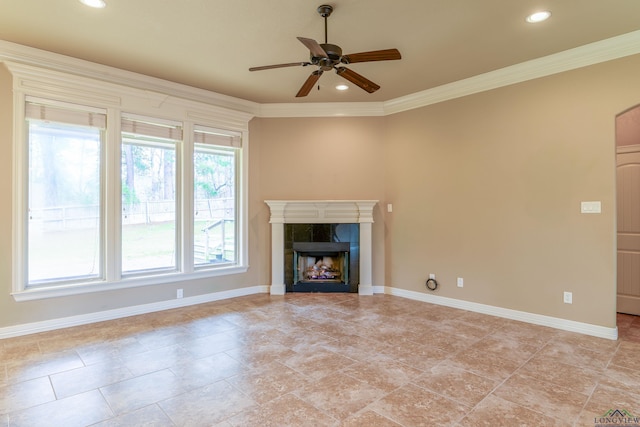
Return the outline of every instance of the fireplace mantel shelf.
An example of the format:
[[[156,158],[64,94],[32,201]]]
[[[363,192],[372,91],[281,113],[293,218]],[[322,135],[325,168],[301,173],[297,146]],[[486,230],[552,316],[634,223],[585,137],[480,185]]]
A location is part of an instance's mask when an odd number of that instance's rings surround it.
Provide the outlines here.
[[[270,223],[354,223],[373,222],[373,208],[377,204],[378,200],[266,200],[265,203],[269,205],[271,212]]]
[[[373,295],[372,274],[372,236],[373,208],[379,202],[375,200],[265,200],[271,211],[270,222],[272,226],[272,281],[270,291],[271,295],[284,295],[286,287],[284,283],[284,224],[291,223],[301,224],[342,223],[360,223],[360,281],[357,292],[361,295]]]

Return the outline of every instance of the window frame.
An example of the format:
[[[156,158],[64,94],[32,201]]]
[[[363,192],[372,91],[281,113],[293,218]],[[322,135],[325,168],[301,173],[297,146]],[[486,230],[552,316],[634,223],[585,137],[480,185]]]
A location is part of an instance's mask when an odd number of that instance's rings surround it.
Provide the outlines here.
[[[183,238],[180,224],[183,214],[180,209],[182,205],[181,201],[183,192],[180,186],[180,172],[182,168],[182,161],[181,150],[184,144],[184,134],[182,128],[182,123],[175,121],[171,122],[150,117],[142,117],[123,113],[120,118],[121,128],[119,146],[120,151],[119,174],[118,178],[120,223],[118,228],[120,244],[116,255],[120,261],[119,273],[121,278],[180,272],[180,259],[182,255],[180,242]],[[174,265],[169,267],[158,267],[147,269],[123,270],[122,265],[122,258],[124,254],[123,245],[123,233],[122,214],[123,210],[122,199],[122,148],[125,143],[125,134],[134,134],[133,129],[124,130],[124,121],[132,123],[149,124],[153,127],[159,128],[166,126],[168,134],[154,132],[153,128],[150,132],[135,133],[141,137],[155,139],[159,148],[170,144],[174,150],[175,160],[175,179],[173,183],[175,190],[174,210],[175,214],[174,223],[175,227],[174,238]],[[155,143],[150,141],[146,145],[142,141],[137,143],[129,142],[142,147],[153,147]],[[180,134],[177,136],[173,136],[174,131]],[[152,137],[150,133],[157,133]],[[135,136],[130,138],[135,141]],[[156,140],[165,140],[166,142]]]
[[[238,196],[240,171],[242,170],[241,163],[242,144],[236,141],[242,137],[236,133],[197,125],[193,128],[191,146],[192,150],[190,163],[192,167],[190,176],[193,181],[190,194],[193,198],[190,213],[192,218],[191,225],[195,224],[194,211],[195,213],[195,174],[196,170],[195,163],[196,152],[198,147],[207,147],[206,151],[213,153],[217,151],[230,154],[232,155],[234,166],[234,183],[233,187],[234,199],[234,250],[235,263],[238,263],[241,257],[239,247],[242,247],[240,239],[241,233],[240,221],[238,221],[237,212],[241,212],[241,204]],[[206,133],[213,132],[224,134],[229,139],[226,143],[222,143],[215,144],[210,141],[199,141],[196,135],[198,133]],[[195,253],[194,249],[195,239],[195,233],[191,233],[193,238],[190,243],[189,251],[192,258],[189,266],[196,271],[209,269],[211,267],[206,264],[197,264],[195,261]]]
[[[26,97],[23,110],[25,114],[23,122],[24,138],[24,159],[21,166],[25,168],[25,179],[22,189],[25,204],[20,215],[23,222],[24,234],[24,262],[20,264],[24,267],[23,275],[26,279],[24,283],[25,288],[31,288],[35,289],[83,283],[98,283],[105,280],[105,201],[105,170],[104,163],[106,151],[106,127],[100,127],[100,147],[99,154],[100,162],[98,169],[100,187],[99,200],[99,247],[100,257],[98,261],[99,274],[93,277],[79,278],[71,277],[65,280],[57,279],[49,279],[37,281],[30,283],[28,275],[29,248],[28,244],[29,238],[28,232],[30,220],[29,204],[30,162],[30,148],[31,142],[29,140],[31,120],[26,112],[27,105],[41,105],[58,109],[71,110],[81,114],[97,113],[106,116],[106,110],[60,102],[49,102],[40,98]],[[34,122],[47,122],[47,119],[33,119]],[[50,122],[65,124],[71,124],[66,121],[54,121]]]
[[[246,273],[248,269],[248,243],[247,239],[248,217],[248,122],[253,115],[178,96],[170,97],[174,85],[166,81],[164,93],[54,72],[7,62],[7,67],[13,76],[14,135],[13,140],[13,248],[12,295],[16,301],[24,301],[179,282],[188,287],[190,281],[206,278]],[[103,156],[101,165],[103,226],[103,280],[68,282],[31,286],[27,282],[28,229],[24,214],[28,209],[27,187],[29,170],[25,103],[28,98],[51,104],[81,106],[90,109],[106,110],[107,118],[106,140],[103,145]],[[121,115],[136,115],[183,123],[183,140],[176,148],[176,192],[182,195],[176,217],[178,232],[176,271],[162,271],[131,275],[122,275],[120,262],[121,196],[120,158],[121,154]],[[193,130],[199,126],[214,127],[238,136],[242,145],[236,153],[236,183],[235,196],[237,228],[237,260],[233,265],[194,266],[191,252],[193,223],[193,178]],[[177,87],[176,94],[183,94]]]

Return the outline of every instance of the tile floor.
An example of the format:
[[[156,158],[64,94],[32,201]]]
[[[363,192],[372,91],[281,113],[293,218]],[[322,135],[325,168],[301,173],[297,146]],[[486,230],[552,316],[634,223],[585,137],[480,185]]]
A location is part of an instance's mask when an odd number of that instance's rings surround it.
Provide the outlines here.
[[[619,314],[620,339],[616,342],[385,295],[362,297],[352,294],[289,294],[283,297],[257,295],[0,341],[0,426],[261,426],[537,426],[595,426],[595,419],[611,409],[621,409],[640,417],[640,319]]]

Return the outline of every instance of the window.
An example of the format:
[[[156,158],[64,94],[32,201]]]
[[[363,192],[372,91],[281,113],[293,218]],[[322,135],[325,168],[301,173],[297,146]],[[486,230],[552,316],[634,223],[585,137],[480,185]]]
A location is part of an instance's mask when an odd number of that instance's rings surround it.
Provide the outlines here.
[[[182,131],[179,124],[167,124],[124,117],[122,121],[121,174],[121,205],[122,209],[121,228],[121,263],[123,275],[150,270],[175,270],[177,265],[177,235],[176,212],[177,208],[176,185],[176,146],[182,138]]]
[[[27,192],[28,196],[27,218],[27,278],[31,285],[82,280],[94,280],[102,278],[102,234],[103,226],[102,203],[101,166],[105,121],[105,113],[28,102],[26,106],[28,166]]]
[[[235,263],[238,258],[237,252],[236,185],[238,150],[234,145],[239,145],[239,137],[210,128],[196,127],[194,134],[195,143],[193,164],[194,174],[194,218],[193,255],[195,267],[200,267],[212,264]]]
[[[14,145],[17,149],[16,188],[16,269],[14,290],[18,300],[35,298],[39,295],[63,295],[98,290],[172,282],[246,271],[242,237],[241,192],[242,133],[193,123],[126,113],[114,108],[97,108],[26,96],[23,106],[25,125]]]

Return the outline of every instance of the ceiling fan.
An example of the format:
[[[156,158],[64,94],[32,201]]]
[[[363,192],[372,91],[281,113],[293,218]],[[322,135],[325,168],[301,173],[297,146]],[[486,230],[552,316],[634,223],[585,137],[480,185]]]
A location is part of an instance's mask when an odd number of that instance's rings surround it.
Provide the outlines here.
[[[338,75],[358,86],[369,93],[377,92],[380,86],[357,73],[339,64],[349,64],[353,63],[392,60],[401,60],[401,53],[396,49],[389,49],[342,55],[342,49],[338,46],[327,42],[327,19],[333,11],[333,7],[329,5],[322,5],[317,8],[318,13],[325,19],[325,43],[321,44],[312,39],[301,37],[296,38],[310,50],[310,61],[278,64],[248,68],[250,72],[255,71],[296,66],[305,66],[313,65],[318,67],[306,80],[295,97],[302,97],[307,96],[323,72],[334,69]]]

